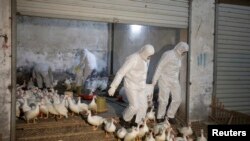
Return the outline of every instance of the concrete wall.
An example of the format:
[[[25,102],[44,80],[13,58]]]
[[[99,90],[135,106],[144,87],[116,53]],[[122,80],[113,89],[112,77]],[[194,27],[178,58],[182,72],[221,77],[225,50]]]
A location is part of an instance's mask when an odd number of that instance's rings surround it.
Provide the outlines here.
[[[4,41],[2,37],[0,39],[0,90],[0,141],[1,139],[4,141],[10,140],[10,124],[11,104],[11,46],[11,19],[10,21],[11,14],[10,1],[8,0],[0,0],[0,34],[7,34],[8,37],[7,48],[3,47]]]
[[[190,55],[190,80],[191,84],[189,94],[190,92],[189,103],[189,120],[197,120],[206,119],[208,115],[209,109],[209,104],[211,103],[211,99],[213,88],[213,67],[214,45],[214,18],[215,10],[214,12],[215,7],[214,0],[193,0],[191,6],[191,24],[190,26],[191,30],[190,43],[191,48]]]
[[[34,17],[22,16],[17,17],[17,68],[23,67],[24,68],[28,68],[32,67],[34,63],[40,62],[49,64],[54,72],[72,72],[72,67],[76,65],[79,61],[79,57],[77,54],[81,49],[86,48],[94,54],[97,58],[98,65],[99,71],[107,69],[108,53],[108,42],[109,36],[107,23],[73,20],[55,19]]]

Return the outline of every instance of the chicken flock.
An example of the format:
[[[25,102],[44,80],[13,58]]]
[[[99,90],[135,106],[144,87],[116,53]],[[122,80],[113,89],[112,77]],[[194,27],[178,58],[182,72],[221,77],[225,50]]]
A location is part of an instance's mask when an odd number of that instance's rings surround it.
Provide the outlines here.
[[[161,123],[155,123],[155,116],[154,107],[148,112],[143,122],[136,127],[132,127],[128,129],[121,127],[118,130],[118,121],[113,118],[109,119],[96,115],[91,114],[96,111],[97,106],[95,101],[96,97],[95,95],[92,100],[89,104],[82,102],[79,96],[76,100],[74,97],[67,95],[59,95],[57,91],[51,88],[49,92],[47,89],[41,90],[36,87],[26,90],[23,89],[24,85],[17,87],[16,100],[16,117],[25,119],[28,124],[32,119],[34,124],[38,121],[38,116],[45,119],[52,118],[56,118],[58,121],[62,118],[69,118],[70,112],[72,116],[79,115],[83,113],[87,115],[86,121],[93,126],[93,130],[97,130],[101,125],[105,131],[105,137],[109,137],[110,134],[114,134],[118,140],[131,141],[188,141],[192,141],[193,131],[191,127],[191,123],[189,123],[187,127],[183,127],[178,129],[179,135],[182,135],[177,137],[177,135],[168,121],[168,119]],[[197,139],[197,141],[208,141],[204,136],[203,129],[201,129],[201,135]],[[152,125],[154,126],[149,126],[149,122]]]

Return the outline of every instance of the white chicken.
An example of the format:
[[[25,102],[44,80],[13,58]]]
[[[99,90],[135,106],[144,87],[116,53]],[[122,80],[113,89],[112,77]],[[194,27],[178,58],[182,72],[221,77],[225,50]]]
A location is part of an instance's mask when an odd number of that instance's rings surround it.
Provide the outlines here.
[[[68,78],[70,79],[66,79],[64,82],[64,84],[66,88],[66,90],[69,90],[73,87],[71,85],[73,81],[72,82],[72,78]]]
[[[146,115],[146,118],[150,120],[155,122],[155,112],[152,110],[154,110],[154,106],[152,106],[150,110]]]
[[[187,127],[178,128],[179,131],[183,136],[187,137],[193,134],[193,132],[191,126],[191,122],[189,122]]]
[[[81,97],[78,97],[78,103],[77,104],[79,108],[80,112],[87,111],[88,109],[88,105],[84,103],[81,103]]]
[[[96,100],[96,96],[93,96],[93,98],[89,105],[88,104],[88,109],[96,113],[97,111],[97,105],[95,101]]]
[[[167,129],[167,138],[166,136],[167,141],[171,141],[171,137],[172,133],[171,135],[172,129],[171,127]],[[173,140],[172,139],[172,141],[173,141]]]
[[[166,133],[165,135],[166,128],[161,128],[159,132],[155,137],[156,141],[165,141],[166,139]]]
[[[28,106],[27,98],[25,97],[23,97],[23,100],[24,102],[22,106],[22,110],[24,113],[31,110],[31,107]]]
[[[54,117],[60,114],[56,111],[56,110],[51,102],[48,98],[47,96],[44,97],[45,105],[47,108],[50,114],[54,115]]]
[[[51,105],[46,105],[50,114],[54,115],[53,118],[57,116],[58,114],[59,116],[59,114],[54,107],[53,104],[49,104]]]
[[[58,80],[54,80],[52,86],[55,87],[57,86],[58,82]]]
[[[41,100],[40,110],[41,114],[41,118],[43,118],[44,113],[46,115],[45,119],[47,119],[49,115],[49,111],[47,106],[46,105],[44,101],[44,99]]]
[[[172,135],[171,133],[170,138],[168,141],[175,141],[175,137],[173,133]]]
[[[138,135],[140,141],[145,135],[145,134],[149,132],[149,129],[147,125],[147,118],[145,119],[144,120],[141,128],[139,128],[139,134]]]
[[[116,134],[119,140],[124,138],[127,133],[127,130],[123,127],[121,127],[117,132]]]
[[[29,125],[29,120],[32,119],[33,119],[33,123],[35,123],[35,119],[36,121],[38,114],[39,116],[39,111],[40,103],[37,104],[35,109],[32,109],[24,113],[25,117],[26,120]]]
[[[65,102],[65,107],[69,109],[69,101],[67,99]],[[73,103],[76,104],[76,101],[72,100]],[[67,96],[72,98],[74,96],[69,96],[69,95]]]
[[[19,86],[18,84],[17,86],[17,90],[19,90],[26,87],[26,81],[24,80],[23,84]]]
[[[153,132],[155,135],[159,133],[160,130],[164,128],[167,129],[171,127],[171,126],[167,118],[166,118],[164,122],[156,124],[153,128]]]
[[[153,132],[151,131],[152,132],[148,132],[150,133],[146,136],[145,141],[155,141],[154,137],[153,136]]]
[[[32,108],[36,106],[36,103],[40,102],[40,98],[37,94],[36,96],[33,92],[32,97],[31,95],[28,99],[27,97],[27,102],[30,107]]]
[[[132,141],[136,139],[134,138],[136,138],[139,131],[138,129],[140,128],[132,127],[131,131],[129,133],[128,131],[124,138],[124,141]]]
[[[21,106],[20,102],[16,101],[16,117],[20,117],[20,112],[21,114],[20,110],[20,106]]]
[[[53,104],[60,104],[60,98],[58,94],[56,93],[54,93],[52,97],[53,101]]]
[[[204,136],[204,132],[202,128],[201,131],[201,136],[197,138],[197,141],[207,141],[207,140]]]
[[[97,130],[100,125],[103,124],[103,123],[105,119],[105,118],[98,116],[93,116],[91,115],[91,111],[88,110],[87,112],[88,114],[87,120],[89,124],[93,125],[93,130]]]
[[[55,104],[54,102],[54,107],[57,112],[58,112],[60,117],[59,118],[60,120],[61,116],[64,116],[66,118],[68,118],[68,110],[65,106],[66,97],[68,96],[64,96],[64,98],[62,102],[58,104]]]
[[[105,133],[105,137],[109,137],[108,133],[109,134],[115,132],[116,128],[115,124],[113,123],[116,122],[112,117],[110,122],[106,120],[104,120],[105,127],[104,125]]]
[[[183,137],[173,137],[171,138],[175,141],[188,141],[186,136],[183,135]]]
[[[74,101],[73,103],[73,99],[71,97],[67,97],[69,105],[69,108],[72,112],[72,117],[74,114],[75,113],[79,115],[80,111],[79,107]]]

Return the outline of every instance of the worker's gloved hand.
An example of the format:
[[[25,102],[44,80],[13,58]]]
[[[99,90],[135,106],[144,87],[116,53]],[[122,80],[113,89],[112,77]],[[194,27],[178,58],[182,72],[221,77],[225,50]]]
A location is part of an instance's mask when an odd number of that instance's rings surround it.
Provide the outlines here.
[[[108,91],[109,96],[114,96],[114,94],[116,90],[114,87],[111,87]]]

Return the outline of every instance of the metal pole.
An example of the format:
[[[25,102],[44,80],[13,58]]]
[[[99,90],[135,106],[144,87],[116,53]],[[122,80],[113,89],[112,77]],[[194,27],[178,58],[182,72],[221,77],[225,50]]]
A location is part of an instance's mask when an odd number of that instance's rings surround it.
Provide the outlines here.
[[[187,67],[187,76],[186,74],[187,80],[186,78],[187,82],[186,80],[187,84],[186,91],[187,94],[186,95],[186,125],[189,121],[189,111],[190,107],[189,109],[190,99],[190,84],[191,86],[190,77],[190,69],[191,53],[192,47],[190,46],[190,51],[188,52]],[[193,0],[190,0],[189,3],[189,8],[188,12],[189,10],[188,14],[189,12],[188,25],[188,44],[190,45],[191,43],[191,28],[192,20],[191,22],[192,13],[191,15],[192,11],[192,4]]]
[[[110,73],[112,76],[114,72],[113,71],[113,63],[114,59],[113,61],[114,57],[114,24],[116,23],[112,23],[111,28],[111,62],[110,66],[111,70],[110,68]]]
[[[11,0],[11,89],[12,93],[11,94],[11,121],[10,132],[11,138],[10,136],[11,141],[15,141],[16,139],[16,104],[16,0]]]
[[[213,80],[214,78],[213,83],[213,90],[212,97],[211,101],[213,102],[213,96],[215,99],[216,94],[217,80],[216,82],[217,78],[217,40],[218,42],[217,37],[217,33],[218,17],[218,2],[220,1],[216,0],[215,1],[215,14],[214,29],[214,62],[213,60],[214,64],[214,69],[213,78],[214,76]],[[212,113],[214,116],[214,110],[212,107]]]

